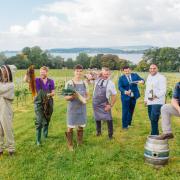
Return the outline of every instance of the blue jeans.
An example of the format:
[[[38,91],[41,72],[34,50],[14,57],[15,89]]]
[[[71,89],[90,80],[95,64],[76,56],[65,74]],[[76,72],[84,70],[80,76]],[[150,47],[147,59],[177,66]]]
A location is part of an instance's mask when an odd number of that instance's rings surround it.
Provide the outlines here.
[[[153,105],[148,105],[148,115],[151,122],[151,135],[159,135],[158,124],[159,119],[160,115],[160,111],[162,106],[163,105],[157,104]]]

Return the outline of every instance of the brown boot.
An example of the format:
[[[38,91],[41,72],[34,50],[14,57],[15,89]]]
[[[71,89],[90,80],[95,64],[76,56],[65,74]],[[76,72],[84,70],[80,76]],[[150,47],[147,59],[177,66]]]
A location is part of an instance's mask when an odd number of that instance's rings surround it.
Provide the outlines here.
[[[73,132],[65,132],[66,137],[67,141],[67,143],[69,151],[73,151]]]
[[[83,129],[78,129],[77,132],[77,144],[80,145],[83,143]]]

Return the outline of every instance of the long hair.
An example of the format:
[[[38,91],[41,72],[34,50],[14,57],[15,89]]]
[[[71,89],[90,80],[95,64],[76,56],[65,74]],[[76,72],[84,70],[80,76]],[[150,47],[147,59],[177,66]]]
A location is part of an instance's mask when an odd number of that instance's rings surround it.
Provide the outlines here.
[[[32,96],[35,97],[37,93],[36,90],[35,76],[35,72],[34,65],[32,65],[28,68],[27,73],[27,74],[29,81],[29,88],[32,93]]]
[[[3,75],[2,72],[3,74],[1,67],[0,70],[0,82],[3,82]]]
[[[13,82],[13,78],[11,70],[9,66],[7,65],[3,65],[0,69],[0,81],[3,82]],[[5,72],[6,74],[4,74]],[[4,76],[6,75],[6,77]]]

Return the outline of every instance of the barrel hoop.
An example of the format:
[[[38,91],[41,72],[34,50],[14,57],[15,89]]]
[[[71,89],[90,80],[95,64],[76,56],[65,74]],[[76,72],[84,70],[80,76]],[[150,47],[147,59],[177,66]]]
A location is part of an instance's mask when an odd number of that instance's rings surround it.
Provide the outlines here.
[[[145,148],[144,146],[145,150],[151,151],[155,152],[153,151],[158,152],[169,152],[169,149],[164,150],[156,148],[152,148],[152,147],[145,146]]]
[[[164,141],[150,140],[148,139],[147,143],[152,144],[164,145],[168,145],[169,144],[165,141]]]
[[[151,159],[155,159],[162,160],[169,159],[169,156],[153,156],[153,154],[150,154],[144,153],[144,156],[147,157]]]
[[[159,157],[165,157],[169,156],[169,152],[168,151],[166,152],[160,152],[150,151],[146,149],[145,150],[145,154],[150,155],[148,156]]]

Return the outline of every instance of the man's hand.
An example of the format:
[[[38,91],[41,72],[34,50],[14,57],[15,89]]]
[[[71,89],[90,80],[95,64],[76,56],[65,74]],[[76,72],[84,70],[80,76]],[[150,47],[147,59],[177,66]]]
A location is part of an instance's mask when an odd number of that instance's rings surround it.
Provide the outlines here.
[[[145,81],[142,80],[138,81],[138,84],[144,84],[144,82]]]
[[[63,97],[66,99],[64,100],[70,101],[74,100],[76,97],[76,95],[70,95],[72,96],[67,96]]]
[[[125,94],[129,96],[131,95],[131,90],[127,90],[129,91],[125,91]]]
[[[109,104],[108,103],[105,107],[105,111],[107,112],[111,110],[111,105]]]
[[[144,101],[144,104],[146,108],[147,106],[147,101]]]

